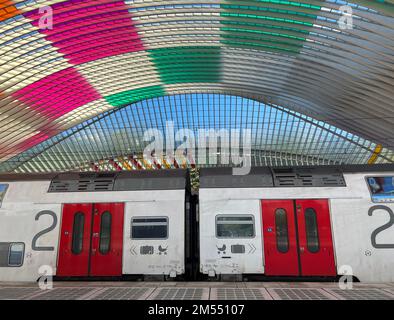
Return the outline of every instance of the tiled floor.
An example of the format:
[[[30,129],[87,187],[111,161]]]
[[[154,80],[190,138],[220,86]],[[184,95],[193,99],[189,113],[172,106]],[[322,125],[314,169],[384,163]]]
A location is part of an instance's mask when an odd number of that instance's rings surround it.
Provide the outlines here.
[[[55,282],[52,290],[42,290],[34,283],[0,283],[0,300],[377,300],[394,300],[394,283],[371,284],[353,283],[353,289],[342,290],[337,283],[293,282],[173,282]]]

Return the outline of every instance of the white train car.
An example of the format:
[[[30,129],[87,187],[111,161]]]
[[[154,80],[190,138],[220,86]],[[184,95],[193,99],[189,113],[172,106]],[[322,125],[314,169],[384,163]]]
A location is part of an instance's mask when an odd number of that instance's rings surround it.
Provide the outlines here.
[[[200,174],[199,209],[200,241],[200,272],[213,277],[224,275],[259,275],[281,277],[337,277],[341,275],[352,275],[362,282],[394,282],[394,165],[381,165],[379,166],[359,166],[296,168],[253,168],[250,174],[245,176],[233,176],[230,168],[216,169],[201,169]]]
[[[35,281],[43,274],[65,277],[118,277],[126,275],[156,275],[173,277],[185,274],[185,210],[188,197],[188,174],[186,170],[165,170],[111,173],[70,173],[47,175],[0,175],[0,281]]]

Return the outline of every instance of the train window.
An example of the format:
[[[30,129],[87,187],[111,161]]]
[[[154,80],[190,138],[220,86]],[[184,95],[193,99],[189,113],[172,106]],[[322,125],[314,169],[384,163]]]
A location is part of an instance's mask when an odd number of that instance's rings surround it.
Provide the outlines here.
[[[9,247],[8,264],[8,266],[13,267],[17,267],[22,266],[24,257],[25,244],[23,243],[11,243]]]
[[[81,253],[83,248],[83,242],[84,228],[85,216],[83,213],[79,212],[74,215],[73,229],[72,240],[72,250],[71,248],[72,253],[77,255]]]
[[[112,216],[110,212],[106,211],[101,216],[100,231],[99,252],[104,255],[108,253],[110,249],[111,233]]]
[[[371,195],[372,201],[375,202],[394,202],[394,177],[392,176],[383,176],[379,177],[368,177],[367,180],[368,185]]]
[[[138,240],[144,239],[148,240],[159,239],[164,239],[168,238],[168,217],[139,217],[137,218],[132,218],[131,223],[131,238],[134,239],[140,239]]]
[[[8,184],[0,184],[0,207],[1,209],[2,202],[4,198],[6,192],[8,188]]]
[[[217,215],[216,218],[216,236],[219,238],[254,238],[254,219],[252,215]]]
[[[304,213],[305,219],[306,238],[307,242],[307,249],[312,253],[317,253],[319,250],[319,245],[320,247],[319,240],[318,229],[317,220],[317,216],[315,210],[311,208],[307,208]]]
[[[277,249],[279,252],[284,253],[288,252],[289,248],[288,234],[288,230],[287,213],[285,209],[281,208],[275,210],[275,216],[276,238]]]

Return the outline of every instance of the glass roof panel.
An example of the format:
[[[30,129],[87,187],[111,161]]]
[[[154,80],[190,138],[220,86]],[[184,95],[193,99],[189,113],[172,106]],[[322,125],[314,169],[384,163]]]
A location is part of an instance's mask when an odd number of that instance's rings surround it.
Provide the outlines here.
[[[148,99],[104,113],[99,116],[84,122],[49,139],[0,165],[0,171],[34,172],[74,170],[127,170],[150,167],[159,168],[153,164],[148,164],[142,157],[143,151],[150,141],[144,141],[144,135],[148,129],[157,129],[162,133],[165,140],[169,138],[168,126],[173,126],[175,133],[182,129],[189,129],[197,138],[200,130],[228,130],[231,134],[231,129],[250,129],[252,140],[252,165],[299,165],[344,164],[386,163],[394,162],[394,153],[373,142],[361,138],[331,125],[326,121],[321,121],[276,105],[268,104],[244,97],[210,93],[186,93]],[[222,150],[220,143],[217,149],[218,165],[226,165],[219,161]],[[174,150],[178,147],[182,141],[175,141]],[[214,165],[214,163],[206,163],[202,166]],[[163,159],[158,159],[159,163],[163,164]],[[195,163],[185,163],[189,166]]]

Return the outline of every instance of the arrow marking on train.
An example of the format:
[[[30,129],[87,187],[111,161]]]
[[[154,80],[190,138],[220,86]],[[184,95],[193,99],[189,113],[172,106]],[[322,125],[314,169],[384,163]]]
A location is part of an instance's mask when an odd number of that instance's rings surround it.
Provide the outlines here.
[[[250,248],[249,254],[251,254],[255,252],[256,251],[256,247],[252,244],[249,244]]]
[[[137,255],[137,252],[135,250],[136,246],[132,246],[130,250],[131,254],[133,255]]]

